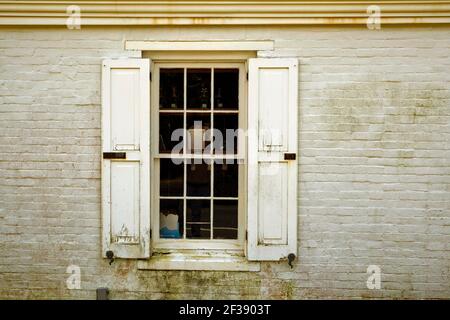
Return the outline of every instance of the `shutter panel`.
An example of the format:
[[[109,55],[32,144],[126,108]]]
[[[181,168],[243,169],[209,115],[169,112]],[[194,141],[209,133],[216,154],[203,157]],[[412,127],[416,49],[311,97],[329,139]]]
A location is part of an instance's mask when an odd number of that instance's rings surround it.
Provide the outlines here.
[[[103,257],[109,249],[113,252],[115,257],[122,258],[146,258],[150,256],[150,169],[149,165],[150,123],[150,90],[149,83],[150,61],[146,59],[128,59],[104,60],[102,67],[102,191]]]
[[[249,60],[249,105],[248,120],[249,130],[248,153],[248,241],[247,254],[249,260],[279,260],[286,257],[291,253],[296,254],[297,248],[297,121],[298,59],[270,59],[256,58]]]

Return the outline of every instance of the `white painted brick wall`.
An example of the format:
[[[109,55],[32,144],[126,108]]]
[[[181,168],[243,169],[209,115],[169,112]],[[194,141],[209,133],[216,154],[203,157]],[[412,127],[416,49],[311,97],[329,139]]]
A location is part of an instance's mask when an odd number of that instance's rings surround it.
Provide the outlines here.
[[[108,286],[113,298],[450,298],[450,27],[392,28],[372,31],[361,28],[261,27],[184,28],[83,28],[79,30],[51,29],[0,29],[0,298],[95,298],[95,288]],[[292,271],[286,263],[263,263],[261,273],[218,272],[136,271],[135,261],[117,261],[111,266],[100,256],[100,64],[102,59],[137,54],[123,50],[125,40],[197,40],[212,39],[244,40],[275,39],[275,52],[261,52],[260,56],[298,57],[300,61],[299,94],[300,117],[299,224],[299,259]],[[81,290],[66,290],[66,267],[71,264],[80,265],[82,274]],[[368,290],[366,269],[372,263],[382,268],[382,290]]]

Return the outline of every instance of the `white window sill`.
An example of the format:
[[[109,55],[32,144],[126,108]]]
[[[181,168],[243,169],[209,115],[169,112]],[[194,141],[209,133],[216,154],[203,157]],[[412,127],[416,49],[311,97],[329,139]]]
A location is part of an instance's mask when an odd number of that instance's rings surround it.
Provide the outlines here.
[[[260,262],[251,262],[246,259],[246,257],[229,254],[217,254],[207,255],[209,254],[177,253],[173,252],[171,253],[154,255],[148,260],[139,260],[137,267],[141,270],[180,270],[213,271],[247,271],[256,272],[260,271]]]

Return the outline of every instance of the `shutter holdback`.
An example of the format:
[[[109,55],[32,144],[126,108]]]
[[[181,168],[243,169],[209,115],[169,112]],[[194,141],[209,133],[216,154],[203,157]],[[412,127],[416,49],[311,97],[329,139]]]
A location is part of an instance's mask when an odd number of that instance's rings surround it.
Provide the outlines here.
[[[111,265],[114,261],[114,252],[110,250],[106,251],[106,256],[110,261],[109,260],[109,265]]]
[[[292,270],[293,266],[293,262],[296,258],[296,255],[292,253],[290,253],[287,258],[288,258],[288,263]]]

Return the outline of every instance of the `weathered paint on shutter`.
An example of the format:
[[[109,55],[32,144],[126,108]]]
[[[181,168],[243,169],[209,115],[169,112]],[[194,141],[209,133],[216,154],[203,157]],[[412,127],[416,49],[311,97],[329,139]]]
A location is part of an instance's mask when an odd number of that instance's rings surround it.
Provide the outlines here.
[[[117,258],[146,258],[150,256],[150,181],[149,150],[150,138],[149,134],[150,118],[150,90],[149,83],[150,61],[146,59],[128,59],[104,60],[102,64],[102,216],[103,233],[102,242],[103,257],[110,249]]]
[[[297,136],[298,119],[297,117],[298,59],[270,59],[256,58],[249,60],[249,100],[248,121],[249,127],[248,160],[248,239],[247,255],[249,260],[278,260],[286,257],[291,253],[296,254],[297,248]]]

